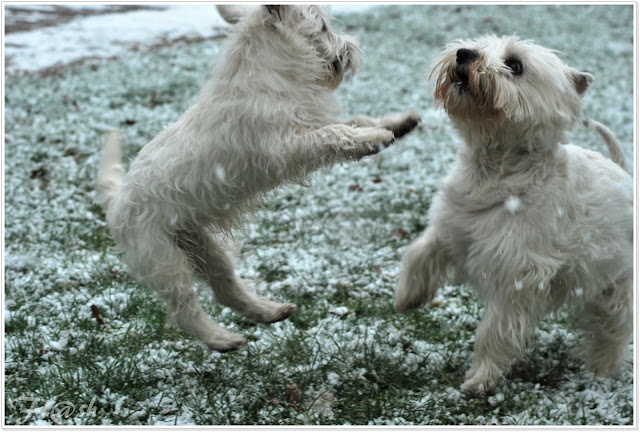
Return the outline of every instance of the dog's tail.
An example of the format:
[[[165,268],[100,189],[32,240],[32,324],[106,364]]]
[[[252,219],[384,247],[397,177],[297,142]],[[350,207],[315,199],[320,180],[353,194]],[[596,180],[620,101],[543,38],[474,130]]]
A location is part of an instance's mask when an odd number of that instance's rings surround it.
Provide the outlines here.
[[[628,172],[629,171],[627,165],[625,158],[624,151],[612,131],[602,124],[594,120],[585,120],[584,122],[585,126],[592,128],[601,136],[608,148],[611,160]]]
[[[96,201],[106,213],[110,207],[114,197],[116,196],[120,188],[124,174],[124,170],[121,164],[121,157],[122,137],[120,131],[116,130],[111,130],[106,133],[99,167],[96,188]]]

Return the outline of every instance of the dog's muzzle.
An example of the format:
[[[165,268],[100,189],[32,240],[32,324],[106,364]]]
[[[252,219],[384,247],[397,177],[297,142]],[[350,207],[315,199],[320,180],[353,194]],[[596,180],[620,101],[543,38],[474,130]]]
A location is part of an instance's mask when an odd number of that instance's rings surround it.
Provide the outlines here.
[[[329,75],[328,79],[327,84],[330,89],[334,89],[338,87],[342,81],[347,65],[345,65],[342,56],[337,57],[328,64]]]
[[[340,54],[336,59],[339,63],[338,65],[340,72],[345,73],[348,69],[353,74],[355,74],[357,69],[360,65],[362,60],[361,56],[362,56],[361,50],[356,39],[350,36],[344,36],[345,44]]]
[[[456,80],[455,83],[457,87],[460,91],[464,91],[468,89],[469,75],[469,70],[471,66],[478,58],[478,54],[472,50],[463,48],[458,50],[456,54],[455,75]]]
[[[340,58],[336,58],[331,64],[331,66],[335,74],[337,74],[341,75],[342,73],[342,61]]]
[[[457,51],[456,56],[456,64],[461,65],[472,63],[478,58],[478,54],[474,51],[466,48],[462,48]]]
[[[327,68],[330,73],[327,84],[330,89],[334,89],[338,87],[347,71],[351,71],[352,74],[355,74],[357,68],[361,63],[361,51],[356,39],[350,36],[343,36],[336,42],[340,47],[332,52],[330,56],[327,60]]]

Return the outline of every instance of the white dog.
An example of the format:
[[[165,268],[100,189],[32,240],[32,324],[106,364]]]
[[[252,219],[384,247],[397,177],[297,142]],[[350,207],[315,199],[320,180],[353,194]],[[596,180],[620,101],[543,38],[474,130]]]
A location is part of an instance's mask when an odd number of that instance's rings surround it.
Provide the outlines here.
[[[459,40],[447,46],[431,72],[436,84],[435,101],[443,106],[464,140],[453,168],[441,186],[430,209],[430,227],[404,252],[400,277],[395,296],[395,308],[401,313],[430,301],[452,271],[472,286],[486,303],[484,317],[476,333],[474,359],[462,388],[481,393],[493,387],[508,370],[513,360],[521,357],[538,321],[565,302],[574,305],[587,341],[586,367],[600,375],[611,374],[627,356],[632,324],[633,232],[633,183],[625,168],[623,151],[610,131],[598,123],[591,123],[608,145],[613,162],[598,153],[572,145],[563,145],[565,134],[579,121],[583,96],[594,77],[568,67],[550,50],[513,37],[486,36],[475,40]]]
[[[360,51],[356,39],[332,32],[328,15],[318,6],[258,6],[241,17],[239,8],[220,7],[221,16],[237,25],[226,46],[226,50],[195,104],[180,119],[158,135],[142,149],[126,175],[120,165],[121,141],[118,133],[108,133],[98,174],[97,200],[105,210],[108,224],[130,270],[137,279],[156,290],[165,301],[170,314],[180,327],[212,349],[224,352],[236,349],[244,343],[244,338],[217,325],[203,311],[192,287],[193,274],[203,278],[212,286],[217,301],[258,322],[271,323],[287,318],[296,308],[294,304],[279,304],[249,293],[235,272],[221,240],[239,224],[243,215],[262,194],[284,183],[301,182],[316,169],[376,153],[393,142],[394,138],[410,131],[419,121],[418,114],[411,112],[378,120],[363,116],[347,122],[337,122],[333,116],[339,111],[331,90],[337,88],[347,70],[354,71],[360,63]]]

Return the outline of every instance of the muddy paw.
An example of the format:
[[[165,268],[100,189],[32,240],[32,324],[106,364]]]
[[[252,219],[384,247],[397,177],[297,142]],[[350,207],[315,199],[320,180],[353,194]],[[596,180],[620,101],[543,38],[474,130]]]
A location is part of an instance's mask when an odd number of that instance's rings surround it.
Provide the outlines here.
[[[393,132],[395,138],[400,138],[412,131],[421,121],[420,115],[415,111],[410,111],[394,116],[390,117],[385,123],[385,127],[389,130]]]

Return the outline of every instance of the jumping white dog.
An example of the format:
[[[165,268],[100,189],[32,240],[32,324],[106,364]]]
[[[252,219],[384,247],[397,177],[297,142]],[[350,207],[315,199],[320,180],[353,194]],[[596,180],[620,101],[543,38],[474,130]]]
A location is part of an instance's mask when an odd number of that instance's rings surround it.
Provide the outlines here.
[[[395,296],[395,308],[401,313],[429,302],[448,277],[450,268],[460,279],[470,284],[487,305],[476,335],[473,363],[461,389],[482,393],[494,387],[515,360],[521,357],[538,321],[565,302],[575,306],[578,326],[584,331],[587,343],[586,366],[600,376],[614,372],[627,356],[632,325],[633,231],[633,182],[627,170],[622,149],[611,132],[598,122],[589,122],[605,140],[612,158],[572,145],[563,145],[565,134],[580,120],[583,97],[594,77],[566,66],[551,50],[514,37],[485,36],[476,40],[459,40],[448,45],[436,61],[431,75],[436,83],[434,98],[444,108],[464,139],[454,167],[440,187],[429,212],[430,227],[404,252],[400,277]]]
[[[237,349],[245,340],[213,322],[203,310],[192,287],[194,273],[210,283],[218,303],[233,308],[255,322],[270,323],[285,319],[297,308],[292,304],[281,304],[250,294],[236,274],[223,244],[224,238],[261,195],[285,183],[300,182],[317,169],[377,153],[414,127],[420,119],[414,111],[377,120],[365,116],[341,123],[334,118],[339,110],[332,91],[339,86],[346,71],[355,71],[361,61],[361,53],[356,39],[331,31],[329,15],[319,6],[258,6],[246,12],[235,7],[219,7],[220,14],[230,22],[237,23],[213,72],[195,104],[179,119],[144,146],[125,175],[121,164],[121,139],[117,132],[108,133],[97,180],[97,201],[105,209],[107,222],[132,275],[157,291],[166,303],[169,313],[179,326],[211,349],[222,352]]]

